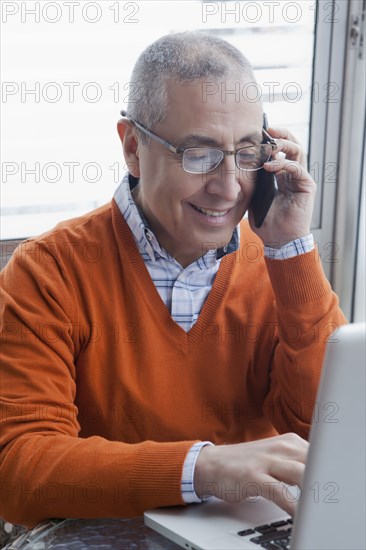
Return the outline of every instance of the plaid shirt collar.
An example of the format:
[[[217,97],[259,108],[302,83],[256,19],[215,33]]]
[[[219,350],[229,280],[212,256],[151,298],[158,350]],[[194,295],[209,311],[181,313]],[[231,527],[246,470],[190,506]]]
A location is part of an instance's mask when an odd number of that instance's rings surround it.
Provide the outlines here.
[[[163,257],[171,261],[175,261],[166,250],[161,247],[154,234],[149,227],[146,219],[142,211],[136,206],[131,193],[138,183],[139,180],[127,172],[123,178],[114,195],[114,198],[123,216],[130,228],[137,244],[140,253],[148,254],[151,260],[154,261],[159,257]],[[201,269],[208,268],[227,254],[236,251],[239,247],[239,241],[240,235],[238,225],[234,230],[231,240],[225,247],[209,250],[200,258],[196,262]]]

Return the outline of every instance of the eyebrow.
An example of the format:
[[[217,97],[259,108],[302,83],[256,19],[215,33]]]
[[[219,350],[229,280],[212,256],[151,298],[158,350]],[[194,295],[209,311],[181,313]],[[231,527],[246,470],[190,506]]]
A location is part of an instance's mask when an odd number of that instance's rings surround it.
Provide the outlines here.
[[[193,146],[208,146],[221,148],[222,145],[216,140],[207,136],[202,135],[198,134],[189,134],[182,139],[179,143],[179,147],[183,148]],[[261,141],[261,131],[257,131],[240,138],[237,143],[238,144],[246,142],[256,143]]]

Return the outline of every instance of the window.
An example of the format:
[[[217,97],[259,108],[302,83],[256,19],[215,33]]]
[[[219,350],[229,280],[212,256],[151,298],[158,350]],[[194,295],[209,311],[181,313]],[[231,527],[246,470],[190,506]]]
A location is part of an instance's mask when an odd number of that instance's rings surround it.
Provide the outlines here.
[[[226,94],[234,93],[239,100],[264,100],[270,123],[287,125],[305,145],[308,138],[314,27],[315,3],[306,1],[279,4],[268,2],[153,2],[80,2],[71,9],[71,3],[60,2],[12,2],[2,4],[3,38],[3,78],[2,101],[3,120],[2,171],[2,239],[21,238],[37,234],[53,227],[57,222],[86,212],[110,200],[125,168],[120,145],[115,128],[119,110],[125,106],[129,94],[133,97],[134,84],[129,81],[134,62],[141,51],[159,36],[174,31],[201,29],[219,35],[236,45],[253,63],[258,83],[244,89],[238,84],[235,90],[220,89],[224,101]]]
[[[314,170],[319,189],[313,221],[313,232],[318,243],[324,269],[334,289],[340,298],[341,306],[350,321],[362,318],[359,312],[355,318],[355,308],[357,300],[354,294],[357,258],[359,266],[364,265],[365,249],[360,245],[357,250],[358,243],[362,243],[360,231],[365,204],[361,199],[362,177],[362,168],[365,156],[364,148],[365,142],[366,87],[365,60],[365,13],[366,1],[352,0],[348,2],[337,1],[329,2],[321,0],[318,8],[314,64],[314,85],[318,82],[318,89],[325,91],[325,96],[312,101],[312,107],[309,156],[311,169]],[[358,284],[358,297],[363,296]]]

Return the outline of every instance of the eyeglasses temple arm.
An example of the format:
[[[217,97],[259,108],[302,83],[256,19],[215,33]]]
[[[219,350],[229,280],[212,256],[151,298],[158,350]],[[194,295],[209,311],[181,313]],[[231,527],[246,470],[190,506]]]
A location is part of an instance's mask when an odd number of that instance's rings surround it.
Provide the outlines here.
[[[150,131],[135,120],[130,116],[128,115],[126,111],[122,110],[120,113],[123,117],[133,122],[133,124],[150,137],[161,144],[169,150],[173,152],[173,153],[180,154],[182,151],[182,149],[176,147],[170,143],[164,140]]]
[[[269,142],[272,146],[276,146],[276,142],[268,133],[263,127],[262,129],[262,134]]]

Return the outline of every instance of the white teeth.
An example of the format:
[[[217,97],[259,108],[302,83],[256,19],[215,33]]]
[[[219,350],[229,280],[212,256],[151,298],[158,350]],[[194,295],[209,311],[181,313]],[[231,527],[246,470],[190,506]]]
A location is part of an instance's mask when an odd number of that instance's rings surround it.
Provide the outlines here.
[[[223,216],[229,211],[224,211],[222,212],[207,210],[203,208],[197,207],[196,208],[196,209],[208,216],[219,217]]]

